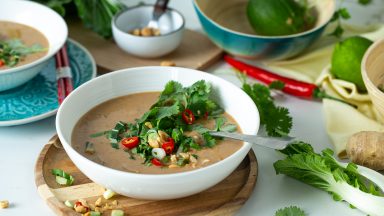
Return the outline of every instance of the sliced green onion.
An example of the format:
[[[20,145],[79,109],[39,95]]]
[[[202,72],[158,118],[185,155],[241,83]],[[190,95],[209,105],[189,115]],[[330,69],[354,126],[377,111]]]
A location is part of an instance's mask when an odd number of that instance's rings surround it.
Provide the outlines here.
[[[96,211],[90,211],[90,216],[101,216],[101,213]]]
[[[121,210],[112,210],[111,215],[112,216],[124,216],[124,212]]]
[[[52,169],[52,174],[56,176],[56,182],[61,185],[69,186],[73,184],[74,180],[74,178],[72,176],[60,169]]]
[[[68,200],[67,199],[64,203],[67,207],[72,208],[74,208],[74,206],[72,202]]]
[[[96,153],[95,152],[94,144],[90,142],[86,142],[85,149],[85,153],[92,154]]]
[[[121,121],[119,121],[115,126],[115,128],[114,129],[118,131],[120,131],[124,129],[125,129],[125,123]]]
[[[90,135],[91,138],[94,138],[102,136],[108,133],[108,131],[104,131],[96,133]]]
[[[160,160],[162,160],[166,155],[166,153],[164,149],[162,148],[153,148],[152,151],[152,156]]]
[[[109,199],[113,197],[116,193],[109,189],[108,189],[103,193],[103,197],[106,199]]]

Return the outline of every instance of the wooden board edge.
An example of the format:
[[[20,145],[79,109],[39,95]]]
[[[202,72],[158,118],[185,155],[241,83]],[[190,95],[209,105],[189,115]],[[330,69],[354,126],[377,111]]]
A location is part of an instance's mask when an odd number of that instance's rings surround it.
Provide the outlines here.
[[[253,192],[253,188],[255,187],[257,181],[258,173],[258,162],[255,154],[252,148],[248,153],[247,155],[249,158],[250,163],[249,165],[250,169],[248,177],[246,182],[244,186],[236,195],[230,202],[228,202],[221,206],[205,214],[207,216],[233,215],[238,211],[249,198]]]
[[[43,171],[43,167],[44,161],[48,151],[50,148],[52,144],[46,144],[41,151],[40,150],[39,156],[35,164],[35,171],[34,169],[35,177],[35,184],[38,189],[40,186],[45,184]]]

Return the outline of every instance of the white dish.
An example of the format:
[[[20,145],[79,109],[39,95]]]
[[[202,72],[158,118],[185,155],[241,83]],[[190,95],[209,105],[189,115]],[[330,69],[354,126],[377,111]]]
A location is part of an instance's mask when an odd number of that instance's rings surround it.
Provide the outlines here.
[[[48,64],[48,60],[61,48],[67,39],[68,33],[67,25],[61,16],[51,9],[43,5],[31,1],[17,0],[2,0],[0,10],[0,21],[6,21],[19,23],[30,26],[39,31],[47,38],[49,45],[48,53],[43,57],[37,60],[27,64],[6,69],[0,71],[0,91],[11,89],[21,85],[32,79],[34,77]]]
[[[128,53],[139,57],[150,58],[160,57],[169,53],[176,49],[180,44],[182,39],[185,22],[183,17],[180,13],[173,9],[168,8],[166,12],[159,18],[159,29],[162,35],[148,37],[136,36],[127,32],[136,28],[142,28],[146,26],[151,19],[154,6],[152,5],[141,5],[129,8],[115,15],[115,16],[112,22],[112,29],[114,40],[121,49]]]
[[[174,67],[142,67],[121,70],[104,75],[87,82],[69,95],[58,110],[56,121],[56,128],[59,137],[67,154],[79,169],[93,181],[120,194],[134,198],[158,200],[179,198],[198,193],[213,186],[225,178],[240,164],[251,148],[251,143],[245,143],[237,152],[217,163],[206,167],[191,171],[172,174],[141,174],[119,171],[98,164],[84,157],[71,147],[71,137],[74,126],[83,115],[92,108],[101,103],[113,98],[129,94],[148,91],[161,91],[169,80],[175,80],[186,86],[190,85],[199,80],[206,80],[212,84],[214,98],[238,123],[244,134],[257,134],[259,127],[259,113],[253,101],[239,88],[229,82],[210,74],[190,69]]]

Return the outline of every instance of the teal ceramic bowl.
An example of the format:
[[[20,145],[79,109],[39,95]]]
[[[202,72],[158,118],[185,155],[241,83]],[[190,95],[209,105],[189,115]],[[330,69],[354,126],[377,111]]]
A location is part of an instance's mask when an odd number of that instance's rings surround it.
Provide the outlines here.
[[[193,0],[195,10],[202,26],[209,38],[218,46],[227,52],[236,56],[260,60],[277,60],[286,59],[298,55],[317,40],[322,34],[326,26],[332,17],[335,10],[335,0],[329,0],[314,1],[316,10],[318,15],[317,22],[313,28],[301,33],[284,36],[266,36],[256,35],[248,21],[246,13],[247,0]]]

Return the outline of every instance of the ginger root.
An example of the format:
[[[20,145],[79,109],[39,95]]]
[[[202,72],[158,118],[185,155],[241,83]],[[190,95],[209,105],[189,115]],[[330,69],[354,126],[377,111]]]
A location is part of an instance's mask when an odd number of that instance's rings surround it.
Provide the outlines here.
[[[351,161],[357,164],[376,170],[384,170],[384,133],[377,132],[371,131],[363,131],[355,134],[350,137],[347,144],[346,151],[348,156]]]

